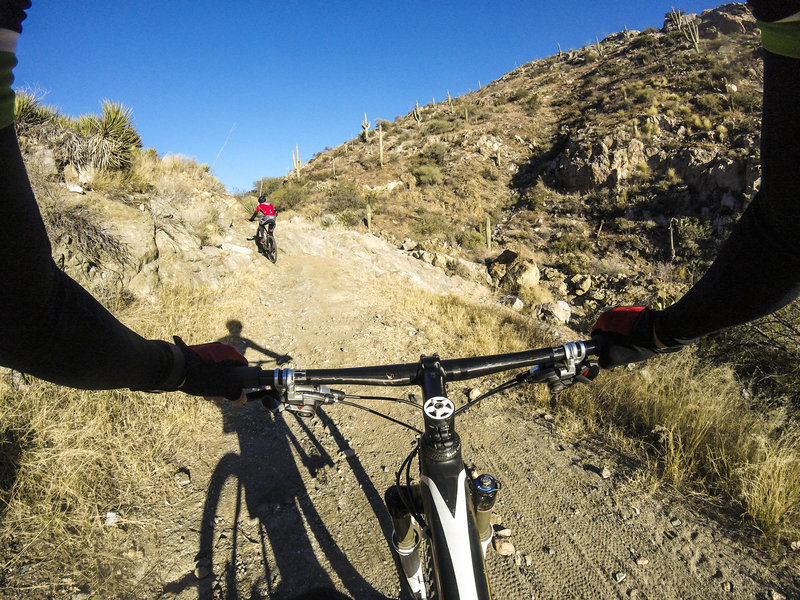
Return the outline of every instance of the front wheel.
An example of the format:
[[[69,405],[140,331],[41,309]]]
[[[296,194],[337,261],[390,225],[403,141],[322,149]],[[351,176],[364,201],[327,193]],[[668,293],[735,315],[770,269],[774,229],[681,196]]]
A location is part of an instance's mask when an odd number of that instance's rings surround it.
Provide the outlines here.
[[[266,236],[264,251],[265,256],[273,263],[276,263],[277,257],[277,243],[274,237],[271,233],[267,233]]]

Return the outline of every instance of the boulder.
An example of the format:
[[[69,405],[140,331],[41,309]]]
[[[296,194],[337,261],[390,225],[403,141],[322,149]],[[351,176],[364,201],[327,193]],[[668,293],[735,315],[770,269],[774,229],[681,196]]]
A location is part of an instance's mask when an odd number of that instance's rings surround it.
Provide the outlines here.
[[[499,303],[512,309],[518,312],[524,308],[524,303],[519,297],[512,295],[508,295],[503,297],[499,301]]]
[[[495,259],[491,260],[491,263],[496,264],[506,265],[510,264],[516,260],[519,255],[515,251],[508,249],[504,249]]]
[[[515,269],[516,273],[516,283],[521,288],[530,288],[538,286],[541,278],[539,269],[537,265],[531,262],[524,262]]]
[[[400,248],[405,251],[412,251],[416,249],[418,245],[417,243],[409,238],[403,240]]]
[[[590,290],[592,284],[591,275],[578,274],[578,275],[573,276],[570,280],[576,295],[581,296],[585,294]]]
[[[558,301],[545,303],[539,306],[537,311],[543,319],[551,318],[556,320],[561,323],[567,323],[571,317],[572,312],[570,306],[564,301]]]

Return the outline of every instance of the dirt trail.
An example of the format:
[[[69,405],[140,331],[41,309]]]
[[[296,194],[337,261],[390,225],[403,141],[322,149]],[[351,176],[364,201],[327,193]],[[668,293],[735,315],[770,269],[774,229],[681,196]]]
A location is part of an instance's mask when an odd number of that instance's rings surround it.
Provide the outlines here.
[[[414,434],[375,416],[343,406],[329,407],[313,420],[275,417],[256,406],[223,408],[219,424],[210,424],[199,456],[186,457],[190,492],[184,500],[159,509],[169,543],[158,550],[144,549],[140,585],[152,597],[168,599],[224,599],[286,598],[319,585],[330,585],[358,600],[401,597],[396,568],[387,542],[391,526],[381,498],[411,447]],[[517,555],[505,558],[490,550],[488,563],[491,586],[497,599],[562,598],[773,598],[773,589],[792,598],[798,590],[779,580],[754,551],[737,544],[717,523],[689,509],[680,497],[643,495],[631,483],[627,467],[586,447],[562,443],[542,415],[521,411],[502,398],[487,400],[459,422],[467,460],[504,482],[496,512],[511,532]],[[488,293],[475,285],[446,278],[443,272],[406,257],[372,237],[349,232],[320,231],[301,223],[281,224],[277,235],[280,251],[277,265],[252,255],[252,284],[228,291],[254,308],[242,322],[241,335],[227,340],[239,345],[250,361],[271,366],[288,355],[296,366],[345,366],[409,360],[437,350],[425,334],[394,310],[391,294],[375,292],[377,278],[388,277],[398,285],[424,285],[444,293],[448,287],[477,298]],[[417,417],[409,407],[374,406],[412,423]],[[249,248],[244,227],[231,242]],[[604,479],[597,471],[608,465],[613,475]],[[460,391],[451,389],[451,397],[461,401]],[[220,318],[228,317],[221,297]]]

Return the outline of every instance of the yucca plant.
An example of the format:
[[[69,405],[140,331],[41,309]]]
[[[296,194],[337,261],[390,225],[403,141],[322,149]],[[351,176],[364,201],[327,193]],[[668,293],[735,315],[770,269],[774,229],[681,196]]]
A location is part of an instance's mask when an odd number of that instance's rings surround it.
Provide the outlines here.
[[[17,91],[15,97],[15,119],[18,128],[25,128],[57,120],[58,114],[56,110],[50,107],[41,104],[40,99],[33,93],[25,91]]]
[[[120,103],[104,99],[102,103],[102,115],[91,114],[83,115],[71,121],[71,126],[80,134],[87,139],[83,149],[85,162],[101,169],[119,170],[126,168],[130,165],[132,157],[134,151],[142,147],[141,138],[132,123],[133,120],[131,110]]]

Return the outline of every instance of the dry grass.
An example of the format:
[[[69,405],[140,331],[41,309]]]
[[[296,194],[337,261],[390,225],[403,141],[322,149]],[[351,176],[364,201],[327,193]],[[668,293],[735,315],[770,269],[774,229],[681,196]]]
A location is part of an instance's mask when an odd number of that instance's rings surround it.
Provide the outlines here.
[[[9,376],[0,382],[0,573],[0,587],[4,597],[45,598],[65,596],[86,586],[101,598],[124,597],[133,584],[130,575],[138,560],[136,550],[161,527],[151,509],[169,497],[174,501],[183,494],[172,478],[181,465],[180,457],[196,453],[201,427],[216,417],[216,410],[202,401],[178,393],[154,395],[126,391],[90,392],[68,389],[37,380],[14,386]],[[218,312],[211,299],[213,294],[181,289],[166,289],[158,305],[136,304],[120,315],[123,320],[148,337],[168,338],[169,334],[190,329],[193,336],[219,336]],[[104,525],[107,512],[116,512],[120,520],[116,528]]]

